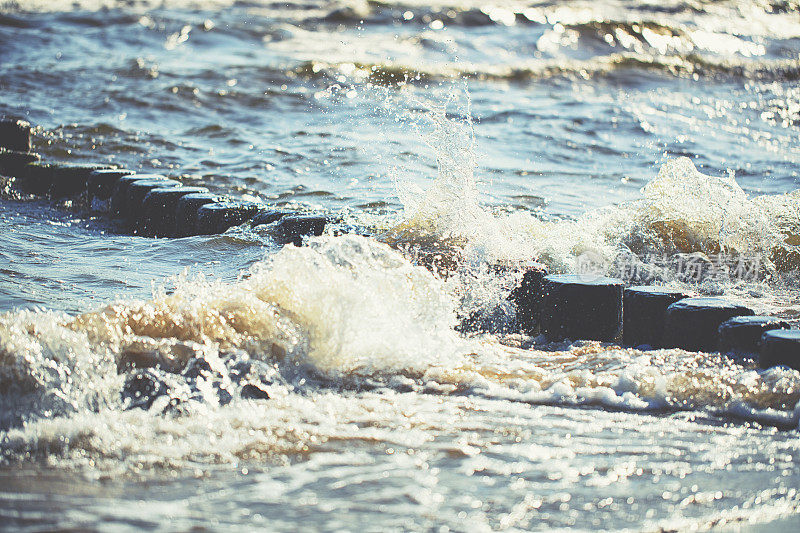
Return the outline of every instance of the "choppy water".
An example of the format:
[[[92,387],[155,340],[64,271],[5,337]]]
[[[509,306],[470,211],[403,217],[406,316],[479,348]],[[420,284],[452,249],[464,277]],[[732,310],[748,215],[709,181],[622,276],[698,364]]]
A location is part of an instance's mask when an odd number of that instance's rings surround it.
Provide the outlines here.
[[[495,265],[539,260],[555,271],[573,271],[587,257],[608,273],[721,295],[798,323],[800,108],[800,4],[794,1],[528,2],[285,2],[209,0],[152,2],[22,0],[0,3],[0,112],[39,125],[33,144],[46,159],[113,164],[178,176],[185,182],[294,209],[327,212],[352,234],[317,238],[304,248],[279,248],[265,231],[236,230],[222,236],[164,240],[124,236],[63,206],[3,196],[0,206],[0,528],[172,529],[242,527],[331,530],[702,529],[727,526],[795,530],[800,509],[800,373],[786,369],[756,370],[751,362],[676,350],[644,352],[589,343],[547,346],[521,335],[458,333],[458,321],[472,313],[513,325],[513,312],[503,302],[517,277],[495,274]],[[177,373],[161,373],[174,392],[142,410],[119,396],[135,358],[156,359]],[[256,383],[271,399],[242,399],[242,390]],[[681,268],[700,259],[707,267],[701,277]],[[435,263],[435,275],[418,263]]]

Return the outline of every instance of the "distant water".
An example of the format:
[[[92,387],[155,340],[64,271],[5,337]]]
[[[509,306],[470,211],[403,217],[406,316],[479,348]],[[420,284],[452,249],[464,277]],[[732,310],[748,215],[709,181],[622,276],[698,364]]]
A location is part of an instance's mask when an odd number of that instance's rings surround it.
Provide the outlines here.
[[[323,235],[301,248],[277,246],[267,230],[234,229],[225,235],[168,240],[115,235],[102,222],[74,210],[6,193],[0,198],[0,529],[168,529],[256,527],[272,530],[552,530],[685,530],[718,527],[795,531],[800,519],[800,372],[784,369],[758,370],[751,361],[672,350],[645,352],[586,343],[553,345],[501,331],[516,320],[505,300],[520,274],[495,268],[536,260],[561,273],[592,267],[632,282],[655,282],[725,297],[798,324],[800,317],[800,3],[793,1],[432,2],[0,0],[0,113],[37,124],[34,147],[47,160],[118,164],[285,208],[329,214],[348,235]],[[143,410],[120,395],[134,375],[126,360],[156,358],[175,372],[150,372],[173,390]],[[468,315],[495,325],[495,333],[463,334],[457,326]],[[271,397],[267,401],[241,398],[252,385]]]

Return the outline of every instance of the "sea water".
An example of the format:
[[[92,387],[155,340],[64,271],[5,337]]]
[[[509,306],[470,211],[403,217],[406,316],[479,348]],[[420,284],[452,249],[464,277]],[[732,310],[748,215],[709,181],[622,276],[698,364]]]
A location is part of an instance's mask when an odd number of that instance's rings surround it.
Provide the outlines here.
[[[234,228],[223,235],[153,240],[116,233],[109,225],[72,207],[4,193],[0,205],[0,527],[12,529],[91,529],[446,530],[691,530],[717,527],[795,529],[800,509],[800,372],[782,368],[759,370],[751,360],[676,350],[642,351],[592,342],[556,343],[512,333],[516,318],[507,298],[520,276],[518,267],[538,262],[555,272],[594,272],[721,296],[798,324],[800,109],[800,5],[793,1],[531,2],[358,2],[20,0],[0,3],[0,113],[36,124],[33,147],[48,161],[107,164],[176,176],[186,183],[291,210],[324,213],[338,222],[300,247],[276,245],[268,229]],[[120,393],[134,372],[125,364],[143,358],[159,361],[174,393],[138,407]],[[489,332],[464,331],[464,318],[479,316]],[[269,400],[241,398],[246,384],[257,384]],[[202,360],[205,370],[189,380],[187,367]]]

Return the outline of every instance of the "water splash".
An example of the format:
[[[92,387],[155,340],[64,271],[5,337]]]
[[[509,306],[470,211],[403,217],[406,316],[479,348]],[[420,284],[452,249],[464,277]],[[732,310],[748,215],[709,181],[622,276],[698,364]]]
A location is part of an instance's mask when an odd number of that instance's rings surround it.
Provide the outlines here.
[[[454,258],[451,265],[456,268],[460,260],[491,264],[542,261],[556,271],[569,272],[575,268],[576,258],[587,253],[600,257],[607,267],[606,274],[613,273],[615,261],[621,256],[644,262],[647,255],[663,257],[681,253],[700,253],[705,256],[758,257],[765,274],[797,269],[800,227],[798,223],[797,192],[749,198],[731,173],[721,178],[699,172],[689,158],[681,157],[666,161],[656,176],[642,190],[642,199],[590,211],[572,220],[549,220],[531,212],[493,213],[491,207],[482,203],[475,141],[469,106],[460,114],[448,114],[448,107],[455,99],[452,95],[441,107],[427,107],[418,120],[420,134],[436,159],[437,173],[425,188],[409,178],[397,178],[397,194],[404,206],[405,220],[382,237],[395,245],[415,243],[423,247],[448,243]]]

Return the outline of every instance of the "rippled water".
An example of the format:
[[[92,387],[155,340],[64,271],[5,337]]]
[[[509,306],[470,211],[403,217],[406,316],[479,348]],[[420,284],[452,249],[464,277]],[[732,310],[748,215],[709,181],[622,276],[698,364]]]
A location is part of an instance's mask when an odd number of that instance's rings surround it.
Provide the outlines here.
[[[307,246],[279,248],[267,230],[240,228],[220,236],[165,240],[127,236],[71,207],[5,194],[0,206],[0,528],[165,529],[256,527],[277,530],[492,529],[679,530],[735,527],[792,531],[798,527],[800,373],[786,369],[757,370],[751,361],[672,350],[645,352],[594,343],[548,344],[522,335],[462,333],[465,316],[491,317],[491,324],[514,325],[514,312],[504,301],[520,275],[498,267],[538,260],[554,271],[572,271],[587,256],[609,273],[727,297],[799,323],[800,3],[789,1],[406,2],[21,0],[0,2],[0,113],[37,124],[34,147],[47,160],[106,163],[177,176],[182,182],[291,209],[325,213],[339,222]],[[136,376],[161,380],[172,392],[144,406],[122,393]],[[689,259],[757,266],[691,277],[679,268]],[[130,362],[158,362],[163,369],[137,375]],[[270,399],[247,399],[255,387]]]

